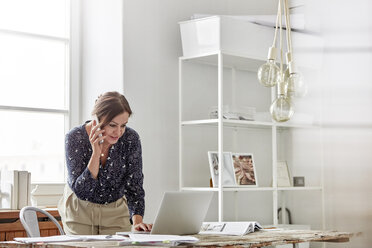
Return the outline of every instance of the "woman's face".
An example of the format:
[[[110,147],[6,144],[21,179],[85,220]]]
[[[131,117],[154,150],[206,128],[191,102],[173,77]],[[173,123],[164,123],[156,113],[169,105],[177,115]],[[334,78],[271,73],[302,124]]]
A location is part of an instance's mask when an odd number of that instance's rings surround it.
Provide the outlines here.
[[[252,158],[248,157],[244,157],[242,160],[242,164],[244,169],[248,170],[251,169],[253,164],[252,163]]]
[[[125,131],[126,125],[128,122],[129,116],[128,112],[124,112],[124,113],[118,115],[111,120],[103,129],[104,131],[105,129],[104,135],[106,136],[105,141],[106,142],[110,144],[115,144],[118,140],[124,133]]]

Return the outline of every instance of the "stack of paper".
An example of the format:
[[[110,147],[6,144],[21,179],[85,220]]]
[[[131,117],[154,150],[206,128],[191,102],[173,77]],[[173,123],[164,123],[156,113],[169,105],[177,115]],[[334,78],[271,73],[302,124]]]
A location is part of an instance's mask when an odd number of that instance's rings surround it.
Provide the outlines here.
[[[129,238],[123,236],[115,235],[57,235],[59,236],[38,237],[18,238],[14,238],[15,241],[21,242],[29,244],[34,243],[49,243],[60,242],[81,241],[121,241],[126,240]]]
[[[120,245],[133,245],[137,244],[142,245],[158,245],[173,246],[177,245],[181,243],[194,243],[199,241],[197,238],[189,236],[167,235],[160,235],[138,234],[129,234],[129,237],[120,235],[62,235],[45,237],[23,238],[14,238],[15,241],[21,242],[29,244],[36,243],[46,243],[65,242],[92,241],[120,241]]]
[[[160,235],[140,234],[129,234],[129,239],[124,241],[120,242],[120,245],[156,245],[175,246],[182,243],[195,243],[199,241],[200,240],[196,238],[191,236],[168,235]]]
[[[58,236],[39,237],[17,238],[14,238],[15,241],[21,242],[29,244],[34,243],[41,243],[41,242],[45,243],[60,242],[77,241],[81,240],[77,237],[76,237],[65,235],[60,235]]]

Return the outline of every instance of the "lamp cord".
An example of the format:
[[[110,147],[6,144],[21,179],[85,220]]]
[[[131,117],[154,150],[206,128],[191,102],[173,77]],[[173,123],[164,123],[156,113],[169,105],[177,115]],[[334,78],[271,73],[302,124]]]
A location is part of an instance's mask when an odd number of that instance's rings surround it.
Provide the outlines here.
[[[275,47],[277,38],[278,25],[279,19],[280,9],[281,5],[280,7],[280,1],[278,5],[277,15],[275,29],[274,38],[272,47]]]
[[[288,52],[292,53],[292,49],[291,32],[290,17],[288,4],[288,0],[283,0],[285,1],[284,5],[285,13],[286,26],[287,42],[287,48]]]
[[[283,41],[282,32],[282,0],[279,0],[279,22],[280,38],[280,72],[282,77],[283,69],[283,44],[282,39]]]

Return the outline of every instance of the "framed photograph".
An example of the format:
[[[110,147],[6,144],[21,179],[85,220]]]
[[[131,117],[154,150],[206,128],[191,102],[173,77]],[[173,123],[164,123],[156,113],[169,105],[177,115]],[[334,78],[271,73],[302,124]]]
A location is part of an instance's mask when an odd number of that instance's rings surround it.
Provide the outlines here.
[[[224,159],[223,164],[223,168],[222,185],[225,186],[234,186],[236,185],[233,166],[232,161],[232,157],[230,152],[224,152],[223,155]],[[218,152],[214,151],[208,151],[208,158],[210,167],[210,171],[212,179],[213,187],[218,187],[219,181],[219,163]]]
[[[234,169],[235,178],[236,182],[237,185],[254,186],[258,186],[256,172],[256,170],[254,162],[253,154],[249,153],[232,153],[232,157]]]
[[[277,164],[277,186],[280,187],[289,187],[291,186],[291,182],[290,177],[288,166],[286,162],[287,161],[278,161]]]
[[[304,187],[305,185],[305,178],[303,177],[295,177],[293,178],[294,186],[295,187]]]

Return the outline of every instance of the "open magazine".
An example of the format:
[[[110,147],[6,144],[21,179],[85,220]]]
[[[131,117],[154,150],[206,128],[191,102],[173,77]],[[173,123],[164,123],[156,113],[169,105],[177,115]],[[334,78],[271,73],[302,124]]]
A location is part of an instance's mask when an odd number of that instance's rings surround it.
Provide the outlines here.
[[[262,226],[257,222],[254,221],[250,222],[203,222],[200,233],[198,234],[208,234],[227,235],[244,235],[253,232],[257,230],[262,229]]]

